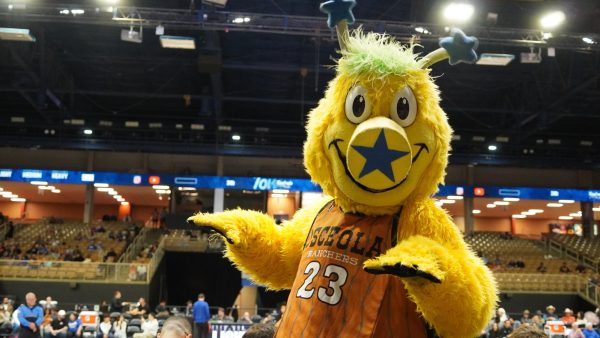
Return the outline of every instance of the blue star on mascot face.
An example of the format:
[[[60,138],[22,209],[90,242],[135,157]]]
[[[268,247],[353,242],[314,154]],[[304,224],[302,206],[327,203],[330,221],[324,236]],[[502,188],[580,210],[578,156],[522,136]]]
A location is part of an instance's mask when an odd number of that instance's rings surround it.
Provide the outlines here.
[[[359,178],[361,178],[374,171],[378,170],[393,182],[395,182],[394,171],[393,173],[392,162],[405,156],[410,153],[391,149],[388,146],[384,131],[381,130],[373,147],[357,146],[353,145],[352,148],[354,149],[362,156],[366,159],[365,164],[360,173]]]

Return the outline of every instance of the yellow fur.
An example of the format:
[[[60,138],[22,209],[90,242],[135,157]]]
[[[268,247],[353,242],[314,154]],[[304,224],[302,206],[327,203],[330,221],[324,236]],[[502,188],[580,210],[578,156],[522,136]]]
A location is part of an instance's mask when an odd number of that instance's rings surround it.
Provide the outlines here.
[[[459,232],[446,213],[435,205],[431,197],[443,182],[450,147],[451,131],[445,114],[439,106],[439,93],[427,70],[412,67],[412,62],[406,58],[413,50],[401,49],[394,53],[395,42],[385,37],[359,34],[352,37],[351,51],[344,53],[338,64],[338,75],[331,82],[324,97],[310,114],[307,127],[308,137],[304,147],[304,162],[310,176],[346,212],[357,212],[370,216],[392,214],[402,210],[399,222],[397,245],[380,256],[365,262],[366,267],[377,268],[399,264],[413,266],[438,278],[442,283],[434,283],[419,277],[402,277],[410,298],[416,303],[417,309],[442,338],[468,338],[477,336],[485,326],[492,313],[497,301],[496,285],[490,272],[465,244]],[[389,118],[391,98],[398,90],[406,86],[411,87],[418,103],[418,113],[414,124],[405,128],[411,143],[426,142],[430,150],[414,162],[405,182],[393,190],[378,194],[366,192],[353,184],[344,172],[330,145],[332,137],[346,140],[339,143],[345,152],[356,126],[347,120],[344,106],[347,93],[357,83],[367,89],[367,98],[373,104],[371,117],[381,116]],[[253,211],[235,210],[215,215],[199,214],[191,218],[197,225],[209,225],[217,229],[234,242],[227,245],[226,256],[241,270],[247,273],[256,281],[273,289],[292,288],[306,237],[313,221],[324,203],[315,206],[298,211],[294,218],[279,228],[269,216]],[[394,55],[404,59],[388,67],[380,63]],[[378,49],[383,51],[384,58],[370,51]],[[365,39],[366,48],[360,46],[360,39]]]

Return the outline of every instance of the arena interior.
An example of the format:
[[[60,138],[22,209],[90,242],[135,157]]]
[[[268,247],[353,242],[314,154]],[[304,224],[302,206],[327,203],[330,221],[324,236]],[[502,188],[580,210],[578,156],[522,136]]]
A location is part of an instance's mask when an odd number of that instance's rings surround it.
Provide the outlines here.
[[[315,108],[334,76],[339,49],[335,31],[330,30],[317,1],[271,0],[88,0],[84,1],[0,0],[0,253],[1,337],[19,337],[19,321],[12,314],[32,291],[44,310],[44,335],[53,338],[52,321],[62,309],[82,321],[81,331],[68,336],[109,337],[99,329],[105,315],[116,325],[122,312],[127,323],[123,332],[111,331],[110,338],[153,338],[157,331],[145,332],[148,313],[155,313],[160,327],[169,316],[190,316],[199,293],[203,293],[210,308],[213,337],[240,337],[252,323],[276,323],[283,313],[289,292],[274,292],[252,282],[223,257],[224,240],[212,231],[189,224],[186,219],[195,213],[241,208],[265,212],[281,224],[292,218],[296,211],[324,197],[305,171],[302,155],[308,112]],[[362,30],[388,34],[424,53],[435,48],[454,26],[479,39],[477,63],[451,67],[446,61],[433,66],[431,73],[441,93],[441,104],[454,131],[445,183],[434,197],[438,206],[446,210],[472,249],[492,271],[500,291],[498,310],[480,337],[505,337],[520,324],[536,325],[552,337],[581,337],[575,333],[597,331],[600,301],[600,68],[600,6],[599,0],[464,0],[359,0],[353,12]]]

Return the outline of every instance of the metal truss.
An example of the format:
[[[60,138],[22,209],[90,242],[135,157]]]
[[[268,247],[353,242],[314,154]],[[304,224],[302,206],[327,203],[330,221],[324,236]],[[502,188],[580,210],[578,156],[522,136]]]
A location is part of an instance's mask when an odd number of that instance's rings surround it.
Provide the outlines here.
[[[60,14],[61,10],[75,7],[71,5],[42,5],[30,4],[23,10],[9,10],[5,8],[0,9],[0,19],[23,20],[33,22],[45,22],[113,26],[129,26],[153,27],[160,25],[174,29],[197,30],[210,30],[310,36],[335,39],[335,34],[327,27],[325,17],[317,17],[238,12],[171,9],[136,7],[115,7],[110,14],[104,8],[88,7],[76,7],[86,12],[78,15]],[[598,40],[598,34],[570,33],[559,35],[546,41],[541,30],[494,27],[471,26],[463,28],[470,34],[478,37],[481,44],[494,46],[537,47],[553,47],[557,49],[586,50],[600,51],[600,44],[588,45],[581,40],[584,35]],[[448,27],[436,24],[426,23],[391,21],[358,20],[356,26],[362,26],[365,31],[385,32],[405,42],[413,39],[417,42],[436,42],[439,38],[447,35]],[[414,29],[418,27],[424,28],[426,33],[419,33]]]

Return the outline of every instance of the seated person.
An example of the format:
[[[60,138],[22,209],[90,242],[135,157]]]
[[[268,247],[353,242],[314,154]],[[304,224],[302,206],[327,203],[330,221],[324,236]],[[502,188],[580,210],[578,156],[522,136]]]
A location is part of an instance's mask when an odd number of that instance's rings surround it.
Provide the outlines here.
[[[110,259],[108,258],[112,258],[112,262],[113,261],[117,258],[117,254],[114,249],[115,248],[111,248],[105,255],[103,260],[106,262]]]
[[[158,322],[155,317],[152,313],[148,313],[148,320],[143,317],[142,318],[142,323],[141,328],[143,332],[141,333],[135,333],[132,338],[153,338],[157,336],[158,331],[159,327]]]
[[[167,307],[167,304],[165,300],[161,300],[159,304],[155,309],[155,311],[158,317],[169,317],[170,315],[170,313]]]
[[[67,338],[67,329],[68,331],[67,321],[65,317],[67,313],[63,310],[60,310],[55,318],[51,322],[47,329],[46,334],[46,338]]]
[[[109,315],[104,315],[103,320],[98,327],[98,330],[96,334],[96,338],[112,338],[112,326],[111,319]]]
[[[561,273],[570,273],[571,271],[569,267],[568,267],[566,262],[563,262],[563,263],[560,268],[559,271]]]
[[[248,313],[247,311],[243,313],[243,317],[242,315],[238,320],[237,323],[244,324],[251,324],[253,323],[251,318],[249,312]]]
[[[129,311],[129,314],[133,316],[142,316],[147,314],[151,311],[149,306],[146,302],[144,298],[140,298],[136,307]]]
[[[71,312],[67,324],[68,329],[67,330],[67,338],[74,338],[81,337],[83,326],[82,328],[82,324],[81,320],[77,318],[77,315],[73,312]]]
[[[226,323],[224,322],[232,323],[234,322],[233,317],[225,315],[225,309],[221,307],[218,308],[218,313],[212,317],[210,321],[214,323]]]

